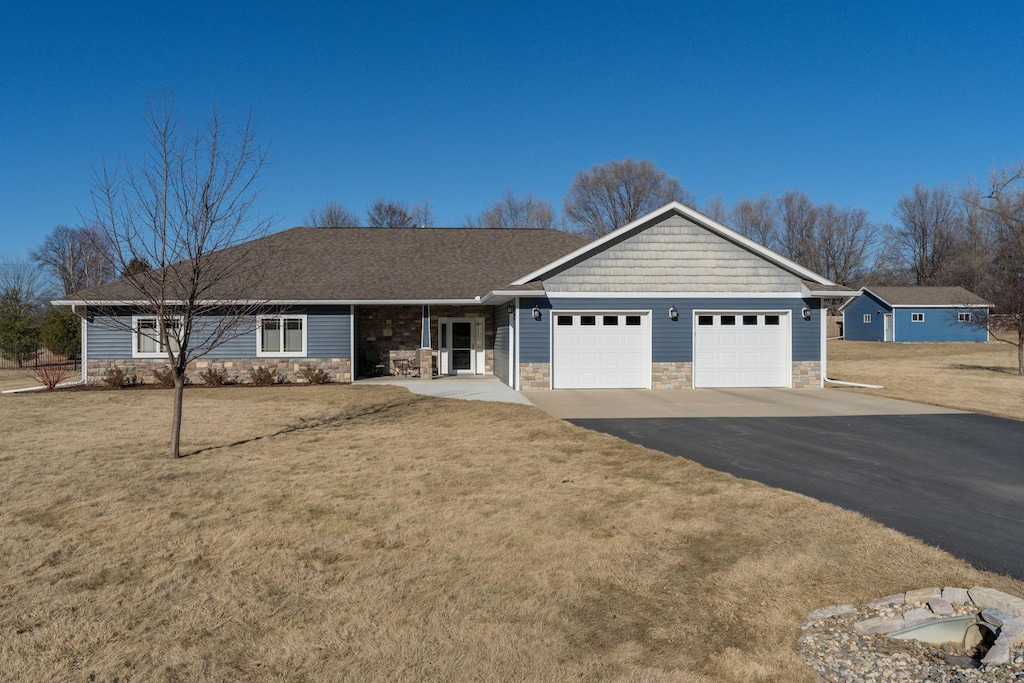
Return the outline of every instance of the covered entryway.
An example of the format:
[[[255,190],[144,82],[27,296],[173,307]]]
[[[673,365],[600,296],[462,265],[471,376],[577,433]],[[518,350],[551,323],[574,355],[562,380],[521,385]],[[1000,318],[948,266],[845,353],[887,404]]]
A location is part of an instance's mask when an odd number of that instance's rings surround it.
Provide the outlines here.
[[[552,389],[619,388],[651,388],[651,335],[650,316],[648,312],[566,312],[554,311],[552,315]]]
[[[790,343],[791,317],[789,311],[725,311],[721,312],[694,312],[694,351],[693,384],[694,388],[723,387],[789,387],[792,383]]]

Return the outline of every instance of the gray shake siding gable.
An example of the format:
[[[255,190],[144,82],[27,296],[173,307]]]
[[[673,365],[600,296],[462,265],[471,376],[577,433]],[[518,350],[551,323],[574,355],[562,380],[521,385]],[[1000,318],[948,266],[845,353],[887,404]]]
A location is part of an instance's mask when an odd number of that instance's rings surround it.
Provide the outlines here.
[[[672,214],[640,227],[578,263],[571,263],[544,281],[545,290],[551,292],[759,292],[800,291],[800,279],[770,263],[766,260],[677,214]]]
[[[693,310],[789,310],[792,323],[792,361],[821,361],[821,316],[820,299],[781,298],[691,298],[685,299],[663,298],[558,298],[554,300],[546,298],[521,299],[520,363],[550,363],[550,319],[552,310],[652,311],[652,362],[693,362]],[[668,310],[672,305],[679,311],[678,321],[669,319]],[[541,321],[534,320],[530,313],[534,305],[541,310]],[[804,320],[800,312],[805,306],[811,308],[811,320]]]
[[[351,335],[350,328],[350,306],[322,306],[318,307],[291,307],[285,310],[285,314],[303,314],[307,316],[307,358],[350,358]],[[93,360],[126,360],[132,358],[132,334],[127,328],[131,323],[132,314],[117,316],[117,324],[113,325],[102,317],[98,317],[87,323],[88,347],[88,359]],[[203,356],[208,359],[256,359],[257,342],[254,319],[253,326],[238,337],[227,341]]]

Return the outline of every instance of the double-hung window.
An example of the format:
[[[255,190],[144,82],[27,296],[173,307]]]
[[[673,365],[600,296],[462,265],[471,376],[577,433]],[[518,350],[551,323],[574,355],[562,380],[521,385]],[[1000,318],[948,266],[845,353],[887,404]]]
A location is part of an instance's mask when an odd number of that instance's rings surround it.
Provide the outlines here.
[[[301,357],[306,355],[307,327],[306,315],[278,315],[276,316],[262,316],[258,317],[257,336],[257,357]]]
[[[971,312],[958,312],[958,322],[971,322]]]
[[[921,313],[911,313],[911,322],[925,322],[925,315],[922,311]]]
[[[182,330],[182,317],[171,317],[163,318],[162,323],[160,316],[132,316],[133,358],[166,358],[168,347],[176,354],[180,349],[180,341]],[[166,330],[167,345],[163,344],[161,330]]]

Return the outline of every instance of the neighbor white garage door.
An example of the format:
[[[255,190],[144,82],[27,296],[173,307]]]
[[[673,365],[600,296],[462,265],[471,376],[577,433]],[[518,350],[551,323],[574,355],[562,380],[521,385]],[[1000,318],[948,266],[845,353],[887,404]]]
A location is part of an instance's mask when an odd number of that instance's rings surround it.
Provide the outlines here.
[[[649,388],[651,373],[650,356],[651,342],[649,313],[586,312],[582,313],[554,312],[552,316],[553,325],[552,340],[552,386],[556,389],[583,388]]]
[[[694,322],[694,387],[787,387],[791,385],[790,348],[790,317],[788,313],[740,312],[711,313],[697,312]]]

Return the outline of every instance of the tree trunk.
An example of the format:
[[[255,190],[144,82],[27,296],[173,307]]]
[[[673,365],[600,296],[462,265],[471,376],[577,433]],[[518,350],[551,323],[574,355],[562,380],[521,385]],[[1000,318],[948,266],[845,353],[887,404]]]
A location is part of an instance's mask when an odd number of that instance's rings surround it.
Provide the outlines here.
[[[1018,366],[1018,374],[1024,378],[1024,330],[1019,330],[1019,337],[1017,346]]]
[[[171,429],[170,450],[170,454],[172,458],[180,458],[180,436],[182,416],[183,392],[185,383],[184,380],[184,375],[175,369],[174,403]]]

